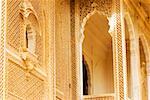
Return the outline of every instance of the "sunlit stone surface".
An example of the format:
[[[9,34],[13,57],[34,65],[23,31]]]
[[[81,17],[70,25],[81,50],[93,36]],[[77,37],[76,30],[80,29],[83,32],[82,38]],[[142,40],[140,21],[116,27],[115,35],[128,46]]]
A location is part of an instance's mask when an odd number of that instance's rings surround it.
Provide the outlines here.
[[[0,76],[0,100],[150,100],[150,0],[0,0]]]

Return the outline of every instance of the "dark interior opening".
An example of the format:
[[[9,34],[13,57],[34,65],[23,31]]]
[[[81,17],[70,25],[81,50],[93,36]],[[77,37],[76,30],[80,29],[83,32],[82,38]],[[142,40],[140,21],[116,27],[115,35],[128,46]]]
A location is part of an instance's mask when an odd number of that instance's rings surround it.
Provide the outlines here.
[[[26,48],[28,48],[28,36],[27,27],[26,30]]]
[[[87,68],[88,66],[85,60],[84,56],[81,58],[83,58],[82,62],[83,68],[83,95],[88,95],[88,72]]]

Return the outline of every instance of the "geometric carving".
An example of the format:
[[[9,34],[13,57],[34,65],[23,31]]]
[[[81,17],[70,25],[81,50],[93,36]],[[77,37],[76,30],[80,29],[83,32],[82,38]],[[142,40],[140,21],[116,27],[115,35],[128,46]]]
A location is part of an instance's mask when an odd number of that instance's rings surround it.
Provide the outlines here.
[[[34,100],[41,100],[43,99],[44,89],[44,81],[35,76],[31,74],[30,79],[26,80],[26,75],[25,70],[23,70],[20,66],[16,64],[11,61],[6,62],[8,63],[8,68],[7,66],[8,73],[7,71],[8,75],[7,73],[8,81],[8,95],[10,95],[14,97],[17,97],[19,99]],[[9,99],[11,100],[13,99],[11,98]],[[6,98],[8,99],[10,98]]]
[[[7,0],[7,6],[8,4],[7,9],[8,10],[7,13],[8,18],[7,21],[7,33],[6,35],[7,43],[16,50],[19,51],[20,45],[20,33],[21,35],[20,30],[20,25],[21,25],[19,20],[20,18],[19,12],[19,8],[20,0]]]
[[[122,6],[123,1],[121,0],[115,0],[114,5],[115,13],[115,17],[114,19],[116,23],[115,24],[115,30],[113,34],[113,45],[114,61],[114,68],[115,84],[114,82],[115,86],[115,100],[126,100],[127,98],[127,74],[126,59],[126,55],[125,38],[124,25],[124,21],[123,16],[121,16],[123,12],[122,13],[123,4]]]
[[[8,51],[12,51],[12,53],[17,54],[18,56],[20,52],[21,57],[17,57],[21,60],[15,59],[15,56],[12,56],[13,62],[9,60],[6,63],[7,71],[6,69],[6,74],[7,78],[6,83],[7,88],[6,88],[8,91],[6,96],[6,100],[16,100],[20,99],[33,100],[43,100],[44,91],[45,91],[44,87],[45,83],[43,79],[38,75],[41,74],[42,76],[42,71],[39,67],[41,67],[42,62],[43,50],[43,37],[40,30],[40,26],[37,15],[29,0],[7,0],[7,17],[8,15],[7,22],[7,28],[6,41],[8,45]],[[26,46],[26,33],[28,33],[28,37],[27,38],[31,40],[27,41],[33,44],[27,45],[27,47]],[[20,62],[21,66],[14,62],[13,61],[17,61],[16,60]],[[16,53],[13,52],[14,50],[18,52]],[[36,74],[38,73],[37,72],[41,71],[41,73]],[[37,1],[35,0],[31,0],[35,2]],[[33,49],[32,45],[35,45]],[[38,6],[40,9],[42,8]],[[0,44],[0,48],[1,50],[1,46]],[[29,76],[30,74],[30,78],[28,78]],[[9,59],[9,58],[10,57],[6,58]],[[37,67],[38,67],[38,68],[34,68]],[[1,69],[0,72],[1,74]],[[2,88],[0,91],[1,92]]]

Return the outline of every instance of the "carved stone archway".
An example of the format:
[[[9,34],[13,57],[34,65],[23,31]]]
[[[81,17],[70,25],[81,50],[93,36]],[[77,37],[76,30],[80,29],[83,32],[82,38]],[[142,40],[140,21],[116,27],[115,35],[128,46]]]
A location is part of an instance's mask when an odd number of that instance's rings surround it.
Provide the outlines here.
[[[81,0],[80,5],[80,29],[79,42],[82,47],[82,44],[84,39],[84,35],[85,27],[88,21],[94,14],[98,13],[100,15],[106,16],[106,17],[109,23],[109,17],[111,16],[112,10],[112,0],[104,0],[106,1],[102,0],[96,0],[98,1],[94,0],[96,1],[93,0],[89,1],[91,0],[87,0],[87,2]],[[80,52],[82,52],[82,48],[80,48]],[[82,54],[80,54],[80,58],[82,58]],[[80,61],[80,63],[83,63],[81,61]],[[81,67],[80,70],[82,70]],[[108,32],[109,34],[109,29]],[[81,65],[83,64],[81,64],[79,64]],[[80,77],[82,77],[81,75]]]
[[[115,100],[119,100],[122,99],[126,100],[127,98],[127,79],[126,74],[127,76],[126,67],[126,54],[125,50],[126,50],[125,42],[124,21],[123,10],[123,0],[87,0],[85,3],[85,0],[81,1],[80,2],[80,25],[81,29],[80,30],[80,34],[79,38],[80,44],[80,46],[84,38],[83,31],[84,33],[84,28],[83,28],[87,20],[91,14],[95,11],[97,11],[101,13],[106,16],[114,21],[110,27],[112,28],[110,34],[112,34],[113,40],[113,51],[114,75],[114,80],[115,94],[114,96]],[[82,49],[80,47],[80,53]],[[82,56],[83,55],[80,55],[80,59]],[[80,62],[81,64],[81,61]]]
[[[112,7],[113,9],[112,4],[112,0],[87,0],[85,3],[85,0],[81,0],[80,3],[80,27],[81,25],[80,32],[80,37],[79,41],[82,42],[84,38],[84,28],[89,18],[96,13],[102,14],[103,15],[107,17],[107,18],[111,16],[113,10]]]

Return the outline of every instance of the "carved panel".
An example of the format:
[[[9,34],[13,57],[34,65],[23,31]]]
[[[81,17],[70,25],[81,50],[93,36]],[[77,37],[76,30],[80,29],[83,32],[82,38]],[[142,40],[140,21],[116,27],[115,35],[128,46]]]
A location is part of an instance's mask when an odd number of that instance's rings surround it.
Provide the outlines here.
[[[8,44],[16,50],[19,51],[20,45],[21,47],[20,42],[20,33],[21,35],[20,28],[20,24],[19,17],[20,19],[19,10],[20,7],[19,6],[21,2],[21,0],[7,0],[7,17],[8,15],[7,22],[7,31],[6,38],[7,36],[6,40],[7,38],[7,44]]]
[[[55,24],[56,22],[55,27],[56,31],[55,32],[55,41],[56,45],[55,46],[56,50],[55,54],[56,52],[56,85],[58,92],[57,90],[56,95],[63,100],[70,100],[68,99],[69,95],[69,79],[70,73],[69,75],[70,59],[70,27],[70,13],[69,0],[56,0],[56,2],[57,2],[55,6],[56,6],[56,10]]]
[[[30,75],[30,77],[27,81],[26,73],[25,70],[24,70],[18,65],[11,61],[6,62],[8,63],[7,70],[8,90],[8,94],[12,96],[13,96],[13,98],[16,97],[20,99],[33,100],[41,100],[43,99],[44,89],[44,81],[33,75]],[[12,100],[12,98],[11,99],[9,95],[8,98],[8,99]]]

